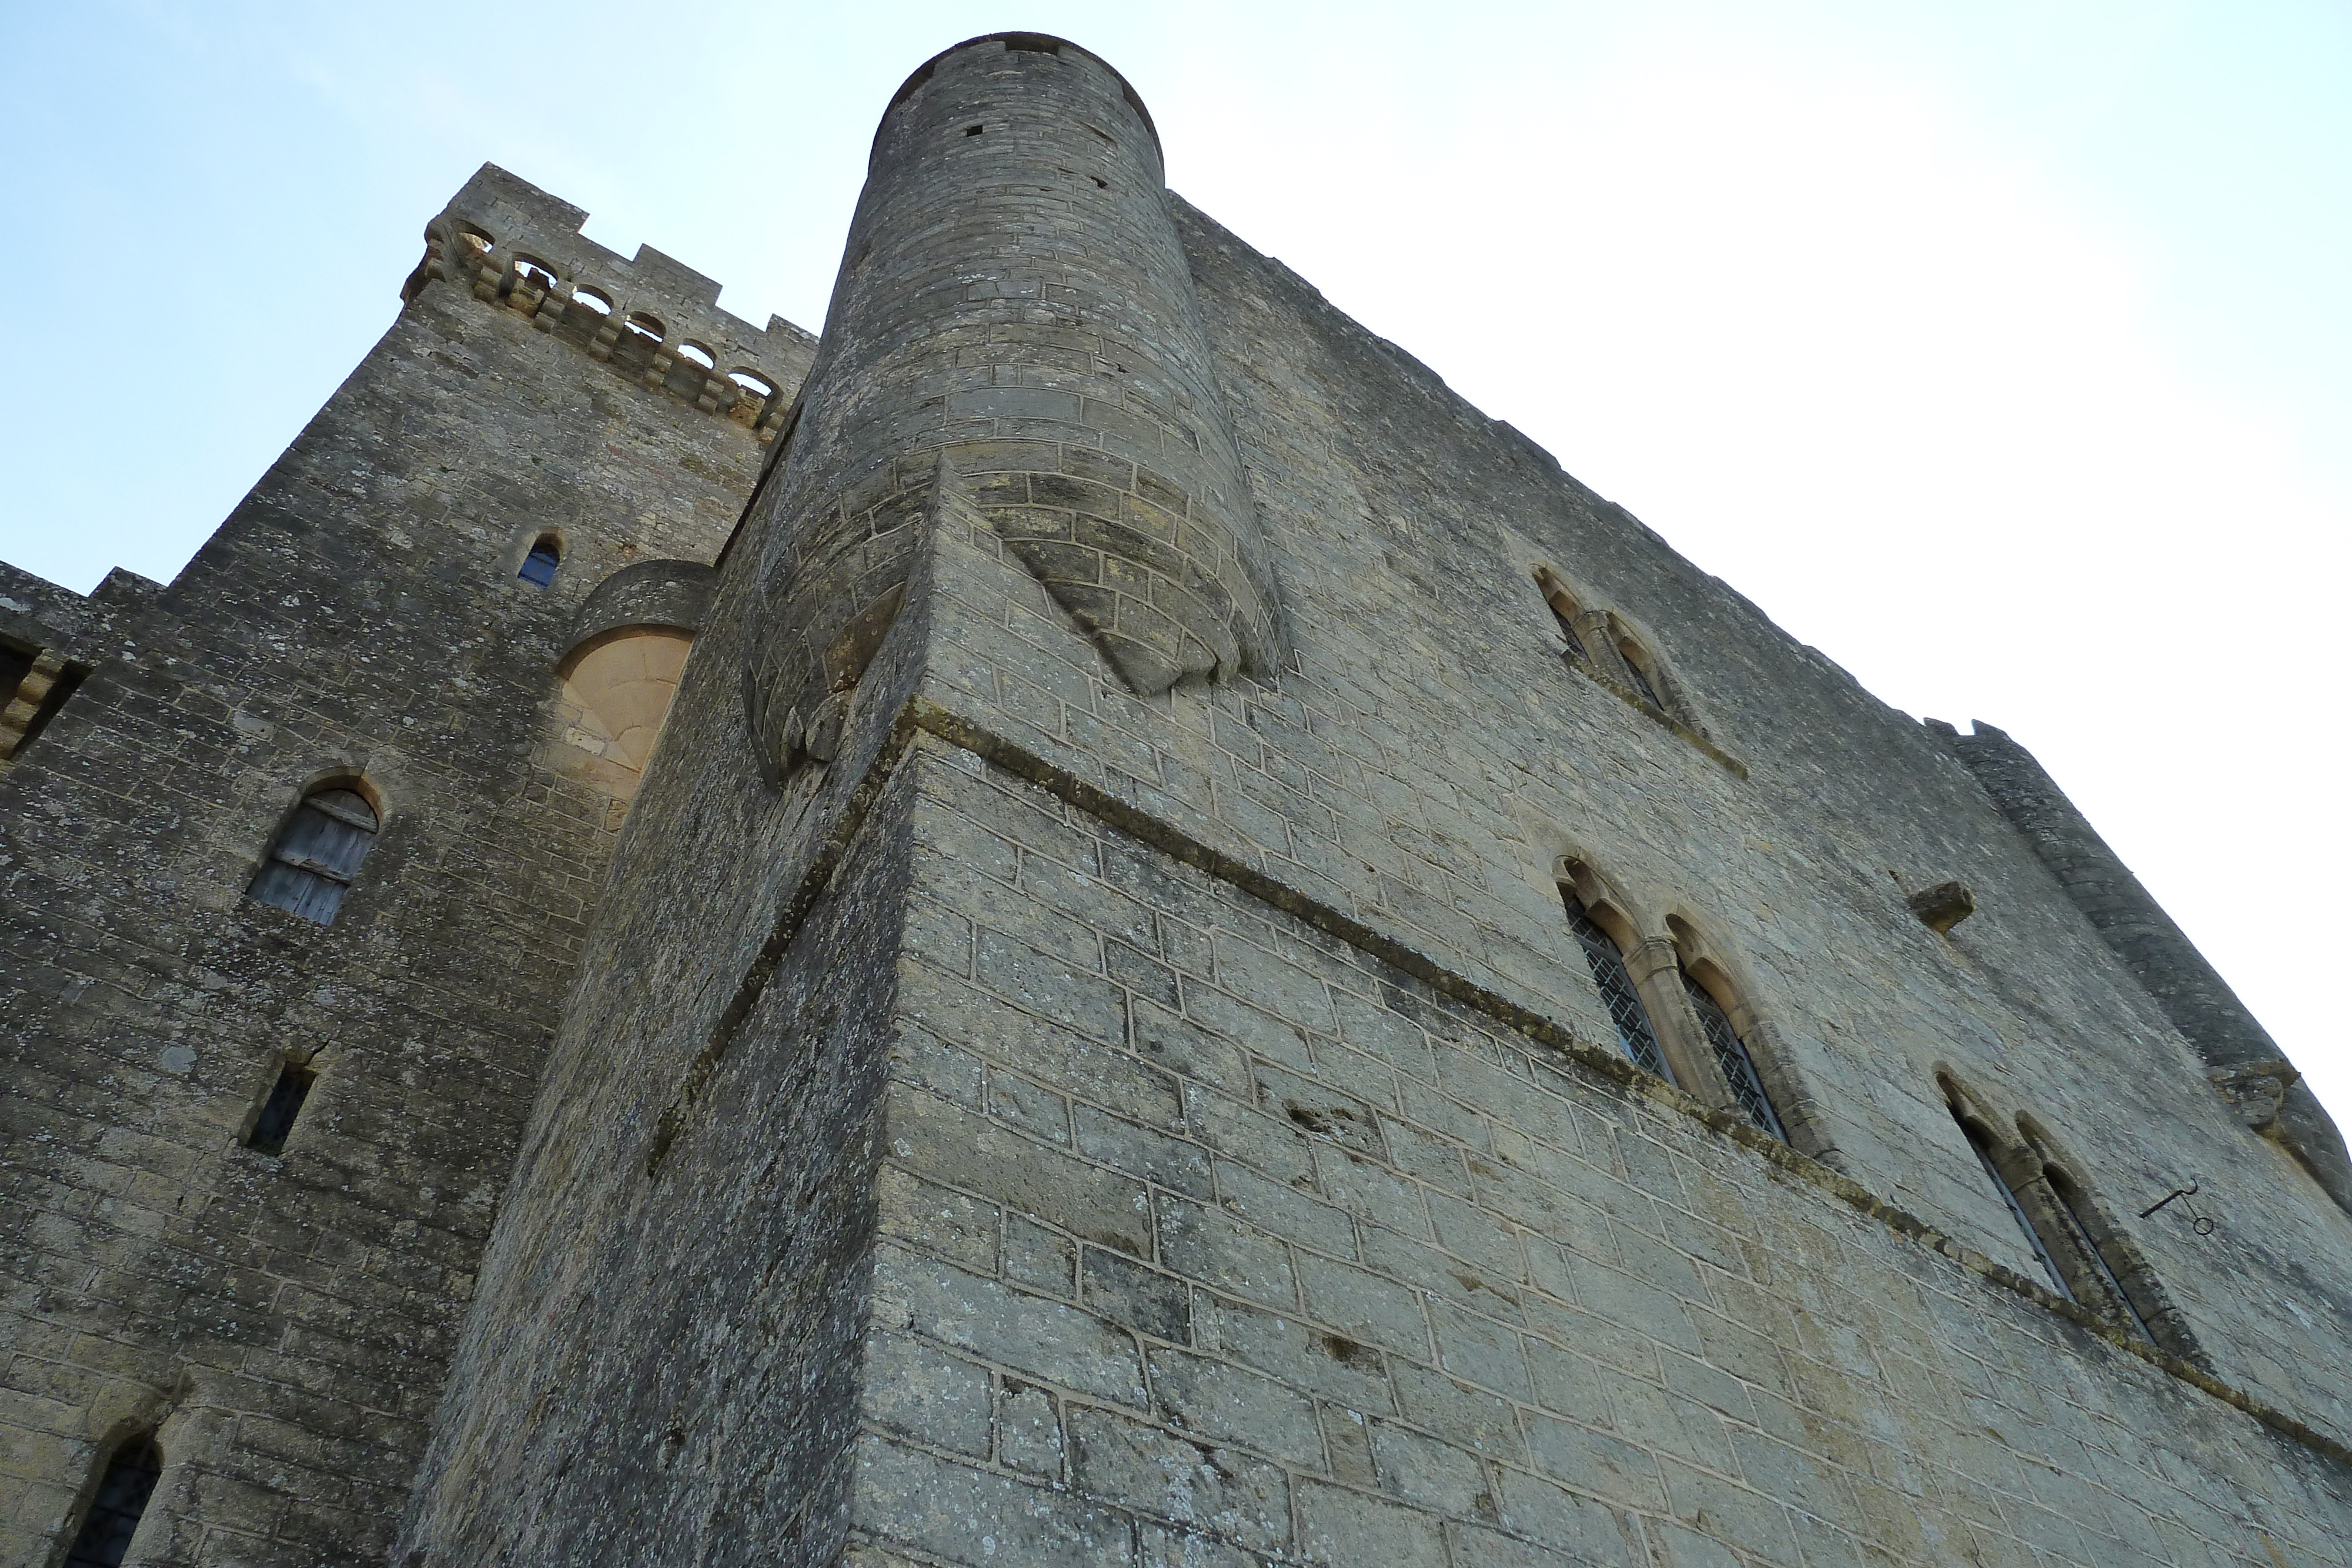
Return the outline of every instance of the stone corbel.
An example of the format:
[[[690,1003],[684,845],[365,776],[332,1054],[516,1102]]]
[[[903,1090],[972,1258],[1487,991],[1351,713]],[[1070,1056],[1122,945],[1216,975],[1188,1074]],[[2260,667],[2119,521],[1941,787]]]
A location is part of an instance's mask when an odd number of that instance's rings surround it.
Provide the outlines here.
[[[2249,1129],[2274,1135],[2282,1132],[2277,1123],[2288,1092],[2300,1079],[2300,1072],[2283,1058],[2240,1062],[2208,1070],[2208,1078]]]
[[[1963,884],[1956,881],[1948,881],[1906,896],[1906,905],[1915,915],[1938,935],[1945,935],[1975,912],[1976,904],[1972,893]]]

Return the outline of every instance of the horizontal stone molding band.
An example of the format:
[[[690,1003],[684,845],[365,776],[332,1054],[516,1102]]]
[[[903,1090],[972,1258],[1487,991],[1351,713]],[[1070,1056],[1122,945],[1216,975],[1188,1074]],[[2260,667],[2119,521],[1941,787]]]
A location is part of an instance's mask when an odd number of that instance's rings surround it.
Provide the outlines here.
[[[918,694],[904,704],[856,785],[848,793],[799,883],[779,908],[776,921],[655,1131],[646,1163],[652,1175],[690,1121],[692,1103],[724,1057],[810,912],[822,898],[871,810],[919,736],[928,736],[1044,790],[1118,831],[1354,947],[1421,984],[1570,1061],[1579,1068],[1691,1119],[1894,1231],[2252,1417],[2279,1435],[2352,1471],[2352,1449],[2275,1406],[2118,1329],[1759,1130],[1735,1111],[1712,1109],[1694,1096],[1637,1068],[1617,1052],[1581,1040],[1560,1021],[1513,1001],[1398,940],[1203,841],[978,724]]]

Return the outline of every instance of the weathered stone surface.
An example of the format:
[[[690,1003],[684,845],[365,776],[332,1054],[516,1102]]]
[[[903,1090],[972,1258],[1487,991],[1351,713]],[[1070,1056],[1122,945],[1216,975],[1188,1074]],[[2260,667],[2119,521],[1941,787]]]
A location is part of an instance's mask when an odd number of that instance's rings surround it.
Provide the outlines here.
[[[452,210],[400,327],[262,490],[313,507],[236,520],[171,590],[120,580],[83,602],[0,581],[0,629],[93,669],[1,787],[22,1035],[5,1460],[20,1556],[54,1549],[110,1433],[163,1417],[151,1561],[565,1568],[581,1563],[1674,1565],[2352,1563],[2352,1223],[2295,1157],[2292,1071],[2273,1051],[2218,1052],[2137,941],[2154,928],[2027,760],[1908,722],[1273,263],[1160,191],[1148,120],[1114,75],[1066,44],[982,39],[927,67],[887,117],[818,371],[757,494],[753,458],[782,409],[725,407],[564,308],[518,267],[446,287],[464,233],[528,214],[502,176]],[[550,765],[559,656],[580,597],[628,559],[714,561],[713,596],[617,840],[613,781]],[[324,933],[236,897],[310,758],[341,746],[383,777],[384,840]],[[1257,600],[1202,637],[1216,678],[1159,681],[1103,631],[1183,575],[1207,497]],[[231,1145],[289,1037],[337,1042],[282,1161]],[[621,411],[588,436],[554,419],[528,463],[499,399],[587,397]],[[551,596],[510,580],[559,505],[567,557]],[[1905,893],[1958,882],[1979,912],[1938,934]],[[1257,663],[1241,627],[1280,582],[1284,657]],[[440,486],[506,497],[499,528],[425,508]],[[381,497],[320,501],[386,450],[406,453]],[[1620,1040],[1638,1007],[1677,1083],[1637,1069]],[[680,293],[665,328],[704,321],[705,286],[641,256]],[[1745,1061],[1792,1142],[1777,1141],[1738,1093]],[[2197,1175],[2210,1235],[2158,1198]]]

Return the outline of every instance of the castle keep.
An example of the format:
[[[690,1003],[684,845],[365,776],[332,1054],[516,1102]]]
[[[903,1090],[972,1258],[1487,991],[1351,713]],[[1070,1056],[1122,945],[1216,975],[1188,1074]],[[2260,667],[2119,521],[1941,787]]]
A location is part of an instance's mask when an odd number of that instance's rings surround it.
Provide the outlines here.
[[[649,247],[625,259],[581,236],[582,212],[488,166],[434,219],[395,325],[173,583],[114,573],[87,599],[0,568],[0,887],[7,1063],[0,1554],[9,1563],[561,1568],[718,1564],[1803,1568],[2352,1567],[2352,1166],[2296,1071],[2026,752],[1996,729],[1914,723],[1165,187],[1151,118],[1116,70],[1066,41],[1008,34],[958,46],[918,70],[885,111],[824,333],[734,319],[712,282]]]

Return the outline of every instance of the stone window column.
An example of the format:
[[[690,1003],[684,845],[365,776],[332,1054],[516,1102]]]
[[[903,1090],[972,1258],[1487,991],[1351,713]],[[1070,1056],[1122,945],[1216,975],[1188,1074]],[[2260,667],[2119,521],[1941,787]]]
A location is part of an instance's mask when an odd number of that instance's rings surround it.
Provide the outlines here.
[[[1625,951],[1625,962],[1639,988],[1677,1083],[1712,1108],[1737,1109],[1728,1087],[1716,1065],[1695,1011],[1682,988],[1679,954],[1671,937],[1657,936],[1645,939]]]

